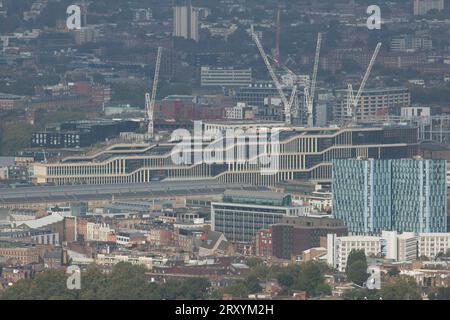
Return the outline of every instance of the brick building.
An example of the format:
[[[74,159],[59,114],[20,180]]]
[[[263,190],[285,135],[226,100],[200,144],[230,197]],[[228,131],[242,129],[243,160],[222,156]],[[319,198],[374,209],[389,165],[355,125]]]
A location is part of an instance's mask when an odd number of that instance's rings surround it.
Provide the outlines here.
[[[348,231],[342,220],[334,219],[326,217],[322,218],[318,217],[313,217],[304,216],[300,217],[284,217],[280,223],[271,226],[272,236],[272,255],[277,258],[284,259],[291,259],[291,255],[299,255],[305,250],[316,247],[320,247],[320,238],[325,236],[328,234],[334,234],[347,235]]]

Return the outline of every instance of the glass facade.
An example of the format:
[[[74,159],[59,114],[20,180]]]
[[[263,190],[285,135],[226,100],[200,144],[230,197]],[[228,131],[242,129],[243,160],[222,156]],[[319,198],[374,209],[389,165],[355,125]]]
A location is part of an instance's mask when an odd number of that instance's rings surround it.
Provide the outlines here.
[[[370,160],[333,160],[332,185],[333,216],[343,220],[351,233],[369,235],[380,234],[382,230],[405,232],[446,232],[447,224],[447,203],[446,160],[401,159],[381,160],[368,159]]]

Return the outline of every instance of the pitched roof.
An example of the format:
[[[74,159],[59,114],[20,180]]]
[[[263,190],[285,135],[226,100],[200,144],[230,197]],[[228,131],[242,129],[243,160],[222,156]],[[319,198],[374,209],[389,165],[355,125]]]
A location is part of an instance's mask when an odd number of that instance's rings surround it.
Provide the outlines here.
[[[39,228],[64,220],[64,217],[58,214],[54,213],[54,214],[38,219],[32,220],[22,221],[18,222],[18,226],[23,224],[33,229]]]

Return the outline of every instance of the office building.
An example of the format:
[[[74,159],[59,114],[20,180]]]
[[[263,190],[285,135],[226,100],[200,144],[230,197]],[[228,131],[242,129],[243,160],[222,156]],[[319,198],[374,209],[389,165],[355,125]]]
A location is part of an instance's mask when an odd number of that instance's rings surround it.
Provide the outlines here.
[[[341,220],[324,217],[317,217],[303,216],[301,217],[283,217],[280,222],[271,226],[272,248],[272,255],[277,258],[284,259],[290,259],[294,255],[300,255],[304,251],[308,249],[321,246],[321,237],[325,237],[329,234],[335,234],[338,236],[347,236],[347,228]]]
[[[448,253],[450,249],[450,233],[442,233],[439,232],[435,233],[420,233],[419,236],[418,255],[427,257],[431,259],[435,259],[439,253]]]
[[[305,215],[308,213],[309,208],[302,206],[293,206],[290,195],[272,192],[254,192],[229,190],[224,193],[223,202],[211,202],[211,222],[212,230],[222,232],[229,241],[251,243],[256,234],[259,230],[267,229],[272,224],[279,223],[284,216],[295,217]]]
[[[254,119],[256,107],[249,106],[245,103],[240,103],[238,102],[236,106],[230,107],[225,108],[225,118],[228,119],[233,120]]]
[[[405,88],[393,88],[365,89],[362,92],[361,97],[358,103],[358,107],[356,111],[356,120],[372,120],[377,117],[389,114],[400,114],[401,107],[409,107],[411,103],[411,98],[409,89]],[[348,95],[347,90],[336,90],[336,106],[334,110],[334,120],[338,122],[351,119],[349,110],[347,109]]]
[[[252,68],[246,69],[224,68],[214,68],[205,66],[201,68],[201,87],[236,87],[247,86],[252,83]]]
[[[279,93],[275,86],[272,82],[264,82],[260,81],[258,82],[254,82],[248,85],[237,88],[234,92],[234,98],[236,102],[244,102],[250,105],[261,107],[264,107],[266,99],[272,97],[279,97]],[[285,96],[289,99],[292,89],[283,88],[283,92],[285,92]]]
[[[25,107],[25,102],[24,97],[16,95],[0,93],[0,111],[7,111]]]
[[[392,52],[413,52],[419,50],[431,50],[433,46],[432,43],[432,39],[429,37],[420,37],[408,34],[407,35],[403,35],[395,37],[391,39],[390,48]]]
[[[360,250],[364,251],[366,256],[371,256],[382,257],[384,248],[381,237],[371,236],[349,236],[339,237],[334,234],[327,234],[327,263],[332,267],[337,269],[342,272],[346,270],[347,260],[349,255],[352,250]]]
[[[401,262],[413,261],[418,258],[418,246],[419,238],[417,234],[413,232],[405,232],[400,234],[396,231],[382,231],[381,237],[384,242],[385,248],[385,258],[390,259]]]
[[[383,231],[380,236],[347,236],[341,237],[331,234],[327,234],[327,263],[341,271],[345,271],[346,264],[349,253],[353,250],[363,250],[367,256],[374,256],[390,260],[394,262],[411,262],[416,260],[421,257],[424,257],[431,260],[435,259],[438,255],[447,253],[450,249],[450,233],[421,233],[409,232],[399,233],[395,231]]]
[[[174,20],[174,36],[193,40],[197,42],[199,41],[199,14],[197,8],[192,7],[190,0],[188,0],[187,6],[175,6],[174,9],[173,22]]]
[[[89,156],[67,157],[58,162],[33,164],[34,179],[37,183],[72,184],[101,184],[144,183],[152,181],[169,179],[179,181],[208,179],[215,178],[224,183],[241,183],[263,185],[273,185],[281,181],[300,180],[310,180],[316,182],[331,182],[331,163],[333,159],[344,159],[362,156],[382,159],[411,157],[417,153],[417,128],[402,126],[382,126],[380,127],[314,128],[280,128],[278,134],[279,152],[271,158],[271,164],[263,161],[259,154],[250,164],[249,154],[245,151],[241,154],[239,159],[229,159],[212,163],[202,158],[211,141],[198,142],[199,150],[199,159],[189,164],[175,164],[171,156],[180,148],[180,142],[161,142],[157,144],[128,144],[114,145]],[[220,144],[224,146],[231,144],[240,149],[250,150],[250,138],[244,142],[241,136],[235,139],[218,138],[216,153],[221,152],[226,155],[225,149],[219,148]],[[262,169],[269,168],[272,164],[275,170],[270,174],[262,174]],[[247,137],[253,137],[247,129]],[[264,144],[258,138],[258,144]],[[207,122],[204,127],[209,127]]]
[[[79,148],[86,147],[109,138],[120,135],[121,132],[132,132],[139,128],[140,123],[132,120],[87,120],[85,121],[74,121],[64,122],[54,127],[50,127],[43,131],[33,132],[31,142],[31,147],[58,148]]]
[[[344,221],[351,233],[367,235],[381,234],[381,230],[405,232],[445,232],[447,227],[447,188],[446,179],[447,165],[445,160],[426,160],[418,158],[412,159],[375,160],[371,159],[345,159],[333,160],[332,190],[333,216]]]
[[[444,8],[444,0],[414,0],[413,7],[413,11],[415,16],[426,15],[429,11],[434,10],[442,11]]]

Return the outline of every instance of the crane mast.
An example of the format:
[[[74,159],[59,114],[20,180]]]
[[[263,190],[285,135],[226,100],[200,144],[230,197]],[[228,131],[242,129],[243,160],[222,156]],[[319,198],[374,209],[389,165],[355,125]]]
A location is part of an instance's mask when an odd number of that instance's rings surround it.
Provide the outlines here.
[[[356,97],[354,96],[354,92],[351,84],[348,85],[347,102],[347,109],[350,113],[354,123],[357,119],[356,110],[360,99],[372,69],[381,47],[382,43],[378,43],[375,49],[369,64],[358,91]]]
[[[306,84],[304,89],[305,101],[307,112],[307,118],[308,126],[313,126],[313,122],[314,114],[313,109],[315,93],[316,85],[318,70],[320,55],[321,46],[322,40],[322,34],[318,33],[316,48],[314,65],[312,78],[309,84]]]
[[[270,63],[262,45],[257,35],[254,30],[253,25],[251,28],[251,34],[254,41],[257,46],[266,66],[280,96],[282,103],[284,107],[285,119],[286,124],[289,125],[291,124],[291,110],[290,105],[284,93],[281,85]]]
[[[322,39],[322,34],[318,33],[315,56],[313,72],[312,80],[310,84],[309,92],[306,92],[309,90],[306,90],[308,86],[305,86],[305,99],[307,103],[308,120],[308,124],[309,126],[313,126],[313,116],[314,118],[313,108],[315,93],[317,77],[319,64],[320,54]],[[306,99],[306,98],[308,94],[308,99]]]
[[[145,98],[146,109],[148,121],[148,137],[153,139],[154,133],[154,109],[158,84],[160,67],[163,47],[158,47],[156,62],[155,71],[152,90],[151,95],[148,93],[146,93]]]

